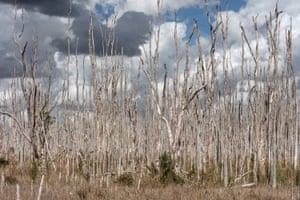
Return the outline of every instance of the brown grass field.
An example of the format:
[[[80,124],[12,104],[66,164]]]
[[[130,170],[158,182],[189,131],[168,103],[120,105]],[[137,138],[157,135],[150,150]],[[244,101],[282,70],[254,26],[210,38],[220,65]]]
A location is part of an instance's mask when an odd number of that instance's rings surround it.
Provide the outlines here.
[[[109,188],[100,188],[96,186],[88,185],[73,185],[57,184],[53,185],[47,183],[41,196],[41,199],[54,200],[60,199],[63,200],[75,199],[73,200],[91,199],[124,200],[128,199],[137,200],[184,200],[205,200],[209,199],[214,200],[228,200],[232,199],[255,200],[278,200],[297,199],[297,191],[300,191],[295,187],[290,187],[284,186],[274,189],[268,186],[261,186],[254,188],[228,187],[229,188],[219,187],[214,188],[212,187],[205,187],[189,185],[170,185],[165,187],[160,185],[142,187],[139,191],[134,187],[123,186],[115,185]],[[36,199],[38,191],[38,184],[33,185],[33,192],[30,183],[20,185],[20,199],[26,200],[32,199]],[[17,199],[16,189],[15,185],[9,184],[11,185],[6,185],[1,193],[1,199],[5,200],[10,200]]]
[[[207,182],[202,184],[196,181],[185,182],[184,184],[176,184],[171,182],[163,184],[159,181],[159,177],[153,177],[146,175],[139,179],[140,176],[133,175],[123,176],[123,179],[113,176],[110,178],[108,188],[106,180],[101,182],[101,178],[95,178],[87,180],[82,174],[76,173],[67,177],[66,173],[49,171],[46,174],[42,184],[41,185],[42,176],[39,171],[33,181],[32,169],[25,164],[22,168],[18,167],[10,167],[0,168],[1,177],[0,192],[0,200],[25,200],[38,199],[40,192],[40,199],[47,200],[94,200],[98,199],[111,200],[186,200],[229,200],[233,199],[240,200],[293,200],[298,198],[299,191],[299,187],[289,181],[285,184],[281,184],[275,189],[266,184],[262,184],[252,187],[242,187],[243,184],[236,184],[232,186],[225,187],[220,184],[208,184]]]

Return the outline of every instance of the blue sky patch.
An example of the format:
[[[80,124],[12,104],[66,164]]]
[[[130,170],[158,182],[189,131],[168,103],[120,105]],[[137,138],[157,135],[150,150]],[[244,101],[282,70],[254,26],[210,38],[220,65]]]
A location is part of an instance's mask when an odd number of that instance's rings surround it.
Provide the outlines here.
[[[114,14],[115,10],[114,6],[110,5],[108,5],[104,7],[102,5],[98,4],[96,4],[95,8],[98,14],[104,19],[107,17],[109,18],[110,16]]]

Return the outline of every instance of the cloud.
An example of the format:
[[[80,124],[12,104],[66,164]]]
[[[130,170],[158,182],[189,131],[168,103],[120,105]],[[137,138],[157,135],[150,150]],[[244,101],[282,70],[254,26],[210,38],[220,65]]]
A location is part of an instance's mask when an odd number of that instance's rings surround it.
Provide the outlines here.
[[[95,50],[98,55],[105,55],[106,51],[110,56],[111,48],[112,48],[111,43],[107,49],[106,47],[106,43],[114,34],[114,46],[113,48],[114,54],[121,54],[122,50],[125,56],[132,56],[140,54],[139,46],[144,43],[148,39],[149,27],[149,22],[151,19],[151,17],[140,12],[135,12],[131,11],[123,14],[117,21],[115,27],[111,28],[101,23],[96,15],[93,15],[93,31],[95,47]],[[78,53],[83,54],[89,54],[89,37],[88,33],[90,24],[90,16],[87,12],[79,17],[74,19],[71,28],[72,32],[76,38],[74,38],[72,44],[76,44],[76,39],[79,38],[78,47]],[[67,38],[60,39],[62,38],[53,40],[52,45],[56,47],[60,51],[67,53]]]
[[[118,19],[115,29],[116,36],[118,49],[123,48],[124,50],[125,55],[129,55],[128,56],[140,54],[139,50],[139,46],[144,43],[148,39],[149,27],[149,23],[151,19],[151,17],[140,12],[134,12],[130,11],[132,12],[127,12],[123,14],[123,16]]]
[[[76,41],[78,37],[79,64],[83,62],[84,55],[88,53],[88,32],[90,21],[90,13],[92,13],[94,26],[95,49],[98,56],[104,54],[103,49],[104,42],[107,38],[106,34],[113,30],[115,37],[115,53],[120,53],[123,48],[125,57],[124,61],[130,66],[138,66],[138,54],[145,56],[151,42],[153,52],[155,47],[153,40],[148,42],[149,22],[157,12],[157,1],[124,0],[94,0],[84,1],[76,0],[72,5],[72,12],[71,27],[72,37],[71,50],[74,55]],[[56,1],[35,1],[20,1],[18,8],[24,8],[26,25],[24,39],[32,42],[32,33],[38,33],[40,50],[39,55],[40,66],[45,63],[47,51],[51,52],[50,57],[56,65],[56,70],[62,72],[67,63],[67,17],[69,8],[68,1],[54,0]],[[255,45],[255,34],[251,18],[258,15],[259,35],[260,44],[259,49],[261,64],[264,65],[268,55],[265,26],[265,16],[274,11],[276,1],[247,0],[244,7],[237,11],[229,11],[227,54],[230,58],[233,73],[230,78],[233,84],[238,84],[241,78],[241,37],[240,22],[245,28],[250,44]],[[0,0],[0,24],[7,29],[0,29],[0,78],[11,77],[13,70],[12,66],[16,64],[14,56],[17,49],[12,40],[14,7],[5,0]],[[300,77],[300,68],[296,68],[300,60],[299,52],[300,50],[300,26],[300,16],[299,12],[300,6],[296,0],[279,1],[279,9],[284,11],[281,17],[281,34],[280,43],[284,47],[285,31],[288,29],[291,17],[293,25],[293,62],[297,76]],[[176,51],[173,37],[174,31],[174,22],[166,22],[162,20],[159,51],[160,55],[159,72],[161,82],[164,73],[163,66],[165,63],[170,72],[174,70]],[[181,21],[178,25],[179,52],[181,79],[183,79],[183,72],[185,61],[185,41],[192,28],[187,26],[186,21]],[[203,5],[203,0],[188,0],[184,1],[162,0],[162,12],[171,11],[177,9]],[[115,26],[106,26],[94,12],[97,4],[101,5],[103,9],[111,7],[118,13]],[[196,72],[198,53],[196,45],[191,43],[189,55],[191,75]],[[205,35],[205,30],[201,30],[201,39],[204,56],[208,55],[210,47],[210,40],[209,35]],[[57,95],[61,89],[62,81],[67,75],[56,78],[55,85]],[[74,88],[76,70],[73,62],[69,77]],[[222,83],[223,71],[222,66],[218,65],[218,74],[219,84]],[[223,51],[220,44],[216,50],[218,57],[216,61],[220,62]],[[249,67],[251,64],[251,56],[246,46],[246,57]],[[28,46],[27,60],[32,56],[32,46]],[[83,77],[79,77],[79,84],[83,84]],[[90,75],[90,71],[85,71],[87,79]],[[220,12],[224,20],[226,13]],[[198,23],[201,29],[201,23],[207,23],[202,21]],[[146,52],[141,51],[144,45]],[[129,73],[136,73],[134,69]],[[97,57],[98,61],[103,58]],[[170,78],[173,73],[169,73]],[[147,84],[146,80],[142,84]]]
[[[164,65],[166,65],[168,70],[169,76],[173,76],[173,74],[176,64],[176,48],[174,38],[174,32],[175,22],[165,22],[160,27],[160,40],[158,48],[159,58],[160,63],[159,64],[159,78],[162,82],[164,75]],[[185,43],[184,39],[186,36],[186,32],[187,26],[183,23],[178,23],[177,26],[178,54],[178,58],[180,65],[184,64],[185,52]],[[147,42],[143,47],[142,55],[145,59],[155,59],[156,42],[155,33],[158,29],[158,27],[154,27],[153,33],[152,40]],[[150,42],[152,47],[151,52],[150,51]],[[150,53],[154,57],[150,58]]]
[[[245,29],[249,43],[255,52],[256,38],[255,31],[252,19],[256,17],[258,28],[258,37],[259,47],[258,45],[260,69],[266,68],[268,65],[268,60],[270,43],[267,42],[268,34],[266,30],[266,20],[271,14],[273,18],[272,22],[274,27],[274,13],[276,1],[271,1],[265,2],[257,0],[248,0],[245,6],[236,12],[232,11],[228,13],[229,16],[227,45],[226,49],[227,55],[230,60],[230,65],[228,77],[231,84],[238,89],[238,82],[242,80],[241,70],[242,56],[241,35],[240,24],[242,24]],[[279,70],[281,70],[285,67],[286,41],[286,33],[290,28],[290,23],[292,23],[293,51],[293,64],[296,77],[300,77],[300,71],[297,66],[300,61],[300,56],[298,56],[300,41],[300,27],[296,25],[300,24],[300,16],[299,12],[295,12],[295,7],[299,10],[300,8],[298,4],[295,0],[291,0],[287,1],[279,1],[279,10],[284,12],[280,16],[280,26],[279,49],[278,47],[279,55]],[[251,55],[246,43],[245,45],[245,56],[244,79],[248,79],[245,73],[247,69],[251,75],[250,79],[253,79],[254,63]],[[222,86],[223,76],[223,66],[219,65],[217,68],[218,81]],[[221,57],[223,53],[221,46],[219,45],[216,51],[220,56]],[[225,18],[226,13],[224,12],[219,13]]]
[[[56,17],[52,17],[38,13],[33,13],[24,11],[24,22],[25,28],[21,40],[22,46],[28,41],[28,45],[25,54],[25,58],[29,66],[32,59],[34,55],[34,48],[38,49],[37,59],[40,71],[41,73],[43,66],[49,61],[53,61],[53,56],[52,51],[53,49],[50,44],[52,38],[58,38],[65,37],[65,25],[60,18]],[[18,51],[18,46],[14,41],[14,37],[21,32],[22,28],[21,12],[18,12],[16,20],[14,19],[14,15],[15,11],[13,6],[5,5],[0,8],[0,23],[2,27],[5,27],[5,29],[1,29],[0,48],[0,70],[1,68],[0,78],[10,77],[14,76],[14,71],[17,76],[21,74],[22,70],[21,66],[18,61],[21,55]],[[53,62],[52,63],[55,68],[55,63]]]
[[[30,11],[42,13],[46,15],[55,16],[60,16],[60,17],[64,16],[68,16],[71,7],[71,16],[76,16],[80,15],[81,12],[83,12],[84,8],[78,4],[74,4],[70,5],[70,1],[64,0],[50,0],[52,1],[46,0],[17,0],[16,3],[17,8],[23,8]],[[14,1],[10,0],[0,0],[0,2],[14,5]]]
[[[33,50],[35,43],[32,38],[37,37],[38,59],[38,66],[45,66],[47,60],[53,61],[54,51],[59,51],[67,53],[67,27],[68,29],[66,14],[67,16],[67,9],[64,15],[64,8],[67,8],[66,1],[23,1],[17,6],[24,8],[24,22],[25,26],[24,33],[22,37],[22,43],[28,42],[28,46],[25,54],[28,64],[33,56]],[[17,76],[22,73],[22,69],[16,58],[19,58],[18,48],[14,41],[14,33],[21,31],[21,11],[17,9],[8,1],[0,0],[0,25],[5,28],[0,29],[1,38],[0,39],[0,70],[1,68],[0,78],[11,77],[15,74]],[[115,52],[120,53],[123,49],[124,55],[131,56],[140,54],[139,45],[145,42],[148,37],[150,16],[143,13],[130,11],[125,13],[118,19],[114,28],[115,36]],[[76,38],[79,38],[78,51],[81,54],[88,54],[88,34],[90,19],[90,12],[82,6],[84,8],[76,9],[72,9],[73,14],[71,20],[72,24],[71,29],[73,37],[72,44],[72,55],[75,51]],[[96,53],[99,55],[104,54],[103,47],[107,38],[111,28],[101,23],[97,15],[92,13],[95,28],[94,30]],[[58,3],[61,7],[59,10],[54,9]],[[15,10],[18,13],[16,21],[14,16]],[[78,3],[73,3],[74,7],[78,6]],[[134,19],[135,23],[131,23]],[[51,62],[55,65],[57,63]],[[59,4],[61,2],[65,3]]]
[[[128,0],[124,1],[120,0],[90,0],[91,5],[96,6],[94,5],[98,4],[104,7],[113,6],[116,8],[117,12],[122,14],[123,13],[127,11],[136,11],[145,13],[151,15],[156,15],[158,10],[157,0],[146,1],[136,0]],[[197,6],[202,7],[204,4],[204,0],[187,0],[183,1],[165,0],[160,0],[161,11],[163,12],[176,10],[182,8],[190,7],[193,6]],[[214,0],[210,0],[211,2],[215,2]]]
[[[13,56],[6,55],[6,54],[5,50],[1,50],[0,53],[0,58],[1,62],[0,69],[1,73],[0,74],[0,79],[2,78],[13,77],[15,72],[15,75],[19,76],[21,74],[20,71],[21,71],[20,67],[14,68],[13,63],[16,63],[16,61]]]

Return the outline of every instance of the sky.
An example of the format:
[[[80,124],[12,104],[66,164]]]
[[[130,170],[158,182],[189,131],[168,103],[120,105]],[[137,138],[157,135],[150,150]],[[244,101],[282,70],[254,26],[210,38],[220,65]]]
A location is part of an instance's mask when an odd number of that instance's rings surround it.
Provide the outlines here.
[[[16,0],[16,6],[13,0],[0,0],[0,94],[3,94],[9,88],[15,69],[18,77],[22,71],[16,59],[19,50],[14,42],[14,32],[21,30],[21,19],[20,14],[22,9],[24,14],[25,30],[22,38],[23,42],[28,41],[28,50],[26,57],[29,62],[33,54],[32,49],[34,36],[38,37],[38,64],[42,66],[50,60],[55,70],[55,86],[54,95],[60,95],[61,86],[66,75],[62,73],[67,62],[68,48],[67,44],[68,28],[68,17],[70,17],[71,49],[71,55],[75,54],[75,45],[78,41],[78,57],[81,62],[88,53],[88,32],[91,14],[93,16],[94,32],[94,38],[96,45],[95,49],[100,58],[104,54],[102,46],[108,32],[113,29],[117,40],[114,54],[119,54],[123,51],[125,63],[137,63],[141,57],[146,56],[143,50],[155,41],[149,41],[149,22],[157,17],[157,0],[73,0],[71,6],[71,13],[69,12],[70,8],[69,0]],[[174,31],[174,10],[176,10],[180,56],[184,56],[184,48],[185,42],[192,30],[194,21],[196,18],[201,32],[201,42],[203,46],[204,53],[208,53],[210,42],[210,37],[206,14],[204,0],[161,0],[161,10],[162,16],[159,52],[161,65],[174,66],[175,56],[173,35]],[[232,55],[233,68],[239,68],[241,47],[241,36],[240,23],[244,26],[251,44],[255,39],[252,21],[252,16],[258,16],[258,23],[262,44],[259,49],[262,61],[267,54],[267,46],[264,40],[265,32],[264,28],[265,16],[274,11],[276,0],[229,0],[228,8],[229,20],[228,50]],[[282,38],[292,22],[293,44],[293,63],[297,77],[300,77],[300,70],[298,66],[300,62],[300,39],[300,7],[299,0],[280,0],[279,9],[283,11],[281,19]],[[196,60],[197,56],[196,45],[192,41],[190,49],[190,58]],[[220,0],[220,13],[225,17],[226,5],[226,0]],[[71,67],[71,72],[67,75],[71,81],[75,82],[75,67]],[[213,14],[216,0],[208,0],[209,9]],[[17,20],[14,19],[16,9],[18,14]],[[300,90],[300,81],[296,86]],[[106,18],[109,23],[106,25]]]

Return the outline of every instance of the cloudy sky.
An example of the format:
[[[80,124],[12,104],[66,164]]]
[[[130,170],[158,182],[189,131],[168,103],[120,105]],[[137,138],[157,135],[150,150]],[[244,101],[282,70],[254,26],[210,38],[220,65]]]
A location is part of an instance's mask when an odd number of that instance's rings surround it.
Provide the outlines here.
[[[97,55],[103,55],[103,46],[108,32],[113,28],[116,40],[115,49],[116,54],[123,52],[125,56],[125,62],[130,63],[138,62],[140,56],[144,56],[143,48],[149,47],[148,35],[149,31],[149,21],[153,20],[157,14],[157,0],[73,0],[70,9],[69,0],[17,0],[15,6],[12,0],[0,0],[0,92],[4,91],[9,87],[14,68],[20,75],[20,68],[16,60],[18,56],[18,50],[13,38],[15,31],[20,31],[20,15],[14,21],[15,11],[20,14],[23,9],[25,26],[23,41],[29,41],[28,52],[26,56],[29,62],[32,53],[34,34],[38,39],[38,63],[41,65],[45,64],[47,59],[53,63],[56,73],[56,84],[60,85],[65,77],[62,73],[67,62],[67,54],[68,16],[70,16],[71,52],[75,53],[75,43],[78,42],[78,53],[81,60],[88,54],[88,32],[91,14],[93,16],[94,30],[96,49]],[[210,43],[209,32],[204,4],[204,0],[161,0],[161,10],[163,17],[161,24],[160,47],[160,62],[174,67],[175,57],[173,33],[174,29],[173,12],[177,11],[179,45],[183,49],[180,53],[183,57],[185,41],[192,30],[193,19],[197,19],[202,34],[201,39],[203,51],[208,51]],[[258,15],[258,24],[261,31],[260,37],[265,37],[264,28],[265,16],[274,11],[276,0],[229,0],[229,26],[228,49],[231,52],[233,67],[239,68],[241,47],[240,22],[245,27],[250,43],[256,39],[253,30],[252,17]],[[297,76],[300,76],[300,71],[298,65],[300,61],[300,13],[300,7],[299,0],[281,0],[278,7],[284,12],[281,16],[282,39],[284,37],[284,33],[292,21],[293,29],[293,62]],[[190,59],[197,59],[197,53],[195,44],[191,43]],[[267,55],[267,45],[260,45],[260,55]],[[220,0],[220,11],[225,13],[226,5],[225,0]],[[75,68],[73,67],[69,75],[70,81],[75,80]],[[209,9],[214,10],[215,0],[209,0]],[[110,22],[107,26],[105,18]],[[55,94],[59,94],[58,88]],[[114,24],[110,23],[115,19]]]

